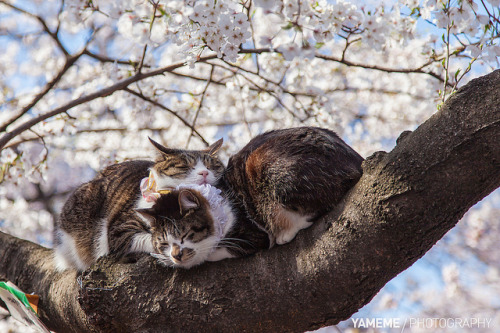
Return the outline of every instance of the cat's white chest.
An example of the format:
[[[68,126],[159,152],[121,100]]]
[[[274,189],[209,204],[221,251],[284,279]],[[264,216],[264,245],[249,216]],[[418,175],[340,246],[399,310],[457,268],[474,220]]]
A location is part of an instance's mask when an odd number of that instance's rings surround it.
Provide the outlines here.
[[[141,196],[136,202],[136,206],[135,207],[136,209],[151,208],[154,204],[155,202],[148,201],[147,202],[145,198]]]

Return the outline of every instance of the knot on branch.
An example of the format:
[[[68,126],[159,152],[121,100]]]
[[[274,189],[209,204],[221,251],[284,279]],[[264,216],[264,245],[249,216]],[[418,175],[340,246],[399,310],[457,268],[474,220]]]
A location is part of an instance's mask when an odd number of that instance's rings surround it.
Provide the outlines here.
[[[412,131],[406,130],[407,131],[403,131],[399,136],[396,141],[397,146],[398,145],[402,143],[409,135],[410,133],[411,135]]]
[[[387,152],[383,151],[377,151],[370,156],[365,159],[362,163],[363,174],[368,174],[370,173],[377,167],[387,154]]]

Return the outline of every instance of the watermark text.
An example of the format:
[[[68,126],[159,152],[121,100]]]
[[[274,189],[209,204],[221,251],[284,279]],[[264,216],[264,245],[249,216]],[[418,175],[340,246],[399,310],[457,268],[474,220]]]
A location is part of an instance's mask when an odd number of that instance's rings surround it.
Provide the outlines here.
[[[351,318],[354,328],[376,328],[380,329],[387,328],[395,328],[403,330],[406,328],[433,329],[439,328],[444,329],[469,328],[490,328],[492,320],[491,318],[470,317],[472,318],[408,318],[404,319],[398,318]]]

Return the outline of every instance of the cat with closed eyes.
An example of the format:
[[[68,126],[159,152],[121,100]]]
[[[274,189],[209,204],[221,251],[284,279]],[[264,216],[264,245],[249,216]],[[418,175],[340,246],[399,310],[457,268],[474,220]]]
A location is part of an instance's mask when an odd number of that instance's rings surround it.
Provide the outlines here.
[[[254,138],[241,150],[230,158],[226,169],[214,186],[181,186],[167,193],[160,194],[152,208],[137,209],[151,224],[154,250],[152,255],[167,265],[188,268],[202,263],[247,255],[274,245],[290,242],[300,230],[309,227],[316,220],[331,210],[362,175],[361,163],[364,159],[333,132],[327,129],[312,127],[301,127],[268,132]]]
[[[146,219],[135,212],[137,208],[150,208],[162,192],[157,189],[174,188],[180,184],[215,184],[224,170],[224,166],[217,156],[217,152],[222,144],[222,139],[216,142],[206,149],[197,151],[168,148],[150,139],[158,154],[156,161],[134,160],[112,165],[104,169],[92,180],[82,185],[73,192],[66,202],[54,229],[54,256],[56,267],[60,270],[70,269],[85,270],[100,257],[110,253],[120,257],[132,252],[145,252],[149,253],[154,251],[151,235],[151,227]]]

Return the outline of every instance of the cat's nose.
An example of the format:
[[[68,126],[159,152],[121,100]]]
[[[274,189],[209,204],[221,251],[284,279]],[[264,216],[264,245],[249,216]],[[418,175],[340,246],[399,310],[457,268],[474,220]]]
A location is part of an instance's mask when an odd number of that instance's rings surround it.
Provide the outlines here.
[[[182,260],[183,250],[181,249],[176,252],[177,253],[172,253],[172,257],[177,260],[180,261]]]
[[[183,253],[183,249],[182,249],[176,244],[174,244],[170,252],[171,257],[178,261],[181,261]]]
[[[204,171],[199,171],[201,172],[197,173],[205,178],[207,178],[208,174],[208,171],[206,170],[202,170]]]

